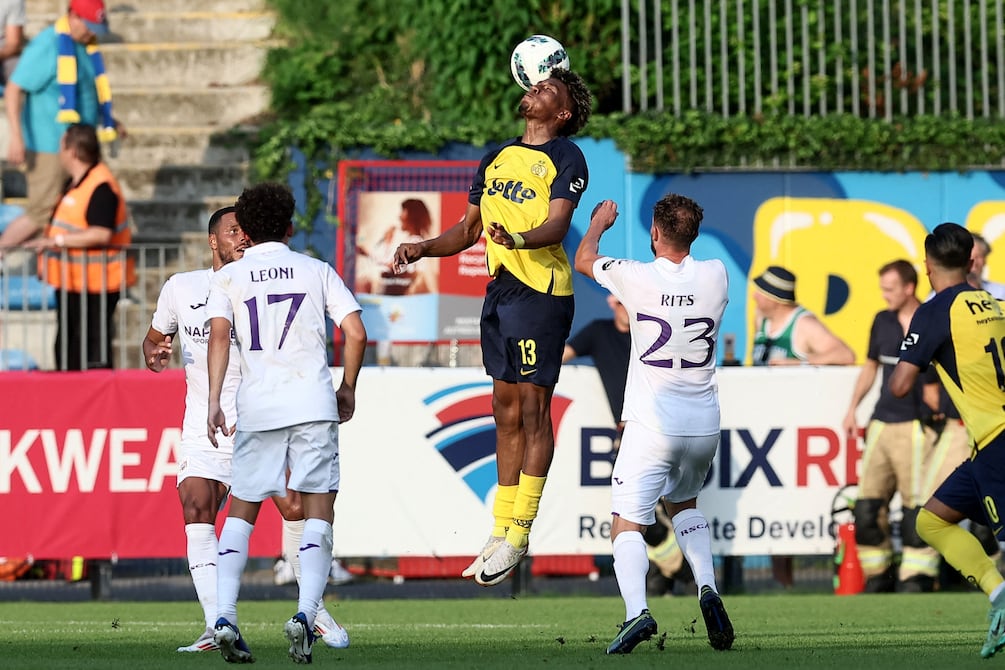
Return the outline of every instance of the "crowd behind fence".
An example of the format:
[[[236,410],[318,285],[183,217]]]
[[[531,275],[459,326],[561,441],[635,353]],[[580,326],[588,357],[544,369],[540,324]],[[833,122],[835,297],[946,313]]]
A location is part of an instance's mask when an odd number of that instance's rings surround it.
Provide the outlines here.
[[[1000,0],[652,0],[622,0],[623,112],[668,111],[678,115],[687,110],[699,110],[724,116],[778,114],[807,116],[841,114],[892,120],[895,116],[959,115],[968,119],[1005,117],[1005,8]]]

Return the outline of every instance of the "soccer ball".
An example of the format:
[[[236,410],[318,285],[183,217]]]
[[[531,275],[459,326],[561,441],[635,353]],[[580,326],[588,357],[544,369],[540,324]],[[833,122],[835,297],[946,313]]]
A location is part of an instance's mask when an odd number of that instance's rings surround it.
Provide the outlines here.
[[[517,83],[525,90],[549,77],[553,68],[570,69],[570,61],[564,46],[552,37],[545,35],[533,35],[519,43],[512,52],[511,59],[511,72]]]

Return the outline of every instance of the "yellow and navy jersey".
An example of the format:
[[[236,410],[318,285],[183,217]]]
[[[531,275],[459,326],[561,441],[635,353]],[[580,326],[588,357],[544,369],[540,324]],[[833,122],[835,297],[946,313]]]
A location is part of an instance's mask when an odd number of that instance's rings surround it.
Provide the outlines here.
[[[492,222],[500,223],[509,233],[524,233],[541,225],[547,220],[550,202],[555,199],[567,199],[577,206],[588,182],[587,163],[580,149],[568,138],[558,137],[542,145],[523,144],[519,138],[509,141],[483,158],[469,190],[469,203],[480,207],[481,219],[485,228]],[[496,276],[502,265],[524,284],[540,292],[561,296],[572,294],[572,268],[561,244],[534,249],[508,249],[495,243],[486,235],[486,259],[489,275]]]
[[[901,348],[900,360],[916,365],[923,370],[933,363],[951,399],[977,448],[981,449],[1005,429],[1005,315],[999,302],[984,290],[973,288],[967,284],[960,284],[943,290],[917,309]]]

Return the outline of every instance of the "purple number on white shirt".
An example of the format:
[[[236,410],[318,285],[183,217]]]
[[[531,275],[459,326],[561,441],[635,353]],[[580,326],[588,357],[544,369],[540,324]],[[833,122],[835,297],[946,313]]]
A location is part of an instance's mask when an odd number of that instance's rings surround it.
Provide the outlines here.
[[[646,321],[656,323],[660,326],[660,334],[652,344],[640,357],[640,361],[647,365],[665,368],[674,368],[674,360],[651,357],[670,340],[674,330],[668,321],[658,317],[640,313],[636,315],[637,321],[642,322]],[[713,357],[715,341],[709,335],[715,327],[714,319],[704,318],[686,318],[683,323],[684,329],[693,325],[704,325],[705,329],[699,334],[687,341],[691,343],[702,341],[707,345],[704,358],[700,361],[692,361],[681,357],[681,368],[692,368],[706,366]]]
[[[288,294],[270,294],[266,296],[268,305],[289,300],[291,302],[277,350],[282,348],[289,330],[306,294],[302,293],[290,293]],[[251,333],[251,345],[248,350],[259,351],[263,349],[261,342],[257,297],[252,297],[244,302],[249,312],[249,325]]]

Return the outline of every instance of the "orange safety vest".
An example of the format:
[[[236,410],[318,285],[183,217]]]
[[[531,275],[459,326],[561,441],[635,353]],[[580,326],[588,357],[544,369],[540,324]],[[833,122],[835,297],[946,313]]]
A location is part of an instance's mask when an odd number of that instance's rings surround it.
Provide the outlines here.
[[[80,182],[65,193],[56,208],[45,235],[51,238],[87,228],[86,214],[92,195],[98,186],[107,183],[119,199],[115,220],[116,226],[107,247],[90,249],[45,249],[39,257],[39,271],[45,281],[54,287],[82,293],[117,292],[136,283],[134,259],[127,254],[126,248],[131,242],[131,232],[128,222],[128,212],[121,188],[106,164],[98,163],[92,167]]]

